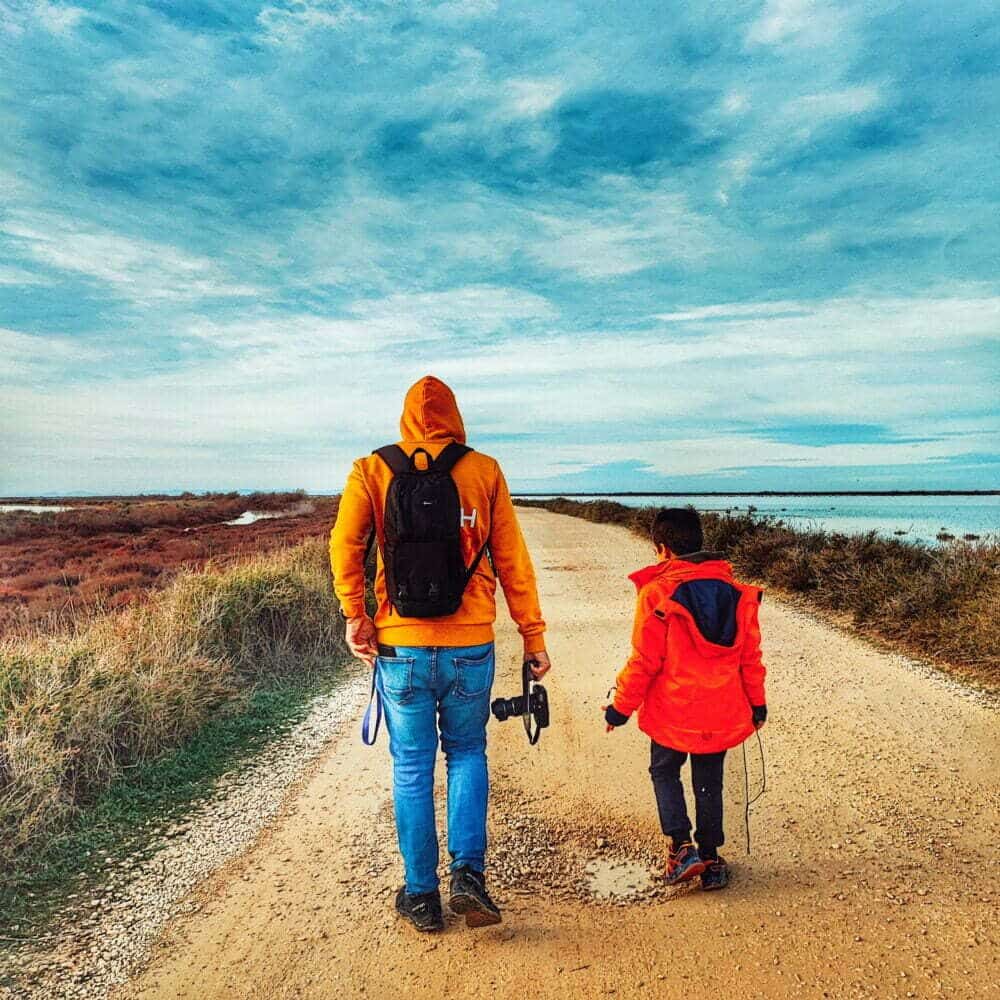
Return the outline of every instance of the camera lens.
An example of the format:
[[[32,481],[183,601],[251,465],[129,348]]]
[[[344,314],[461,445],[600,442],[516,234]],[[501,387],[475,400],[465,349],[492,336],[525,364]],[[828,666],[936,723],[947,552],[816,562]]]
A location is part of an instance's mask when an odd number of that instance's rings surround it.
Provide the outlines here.
[[[508,718],[522,714],[523,710],[522,704],[523,700],[520,696],[508,699],[500,698],[494,700],[491,705],[491,709],[492,713],[497,720],[501,722],[506,721]]]

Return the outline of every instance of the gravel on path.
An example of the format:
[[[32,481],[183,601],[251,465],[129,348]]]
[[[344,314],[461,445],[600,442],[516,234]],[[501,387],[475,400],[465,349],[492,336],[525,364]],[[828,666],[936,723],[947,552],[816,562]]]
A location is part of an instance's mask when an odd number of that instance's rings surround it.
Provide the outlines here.
[[[201,907],[190,891],[257,840],[262,830],[278,815],[331,739],[354,720],[368,688],[367,673],[350,667],[332,691],[318,697],[302,720],[263,750],[245,767],[220,777],[209,800],[203,801],[182,821],[167,829],[153,855],[142,861],[126,861],[113,869],[99,891],[81,895],[71,892],[46,937],[19,950],[4,960],[12,969],[10,985],[0,986],[2,1000],[95,1000],[129,979],[149,956],[151,946],[174,916],[195,913]]]

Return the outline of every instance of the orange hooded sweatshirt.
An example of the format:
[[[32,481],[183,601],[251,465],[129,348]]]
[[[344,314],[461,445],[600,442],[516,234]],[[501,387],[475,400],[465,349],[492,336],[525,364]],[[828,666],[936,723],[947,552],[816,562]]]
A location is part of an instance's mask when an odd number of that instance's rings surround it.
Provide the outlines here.
[[[541,616],[534,573],[502,471],[494,459],[475,451],[462,457],[452,471],[462,506],[461,540],[466,565],[471,565],[478,551],[488,539],[490,559],[483,558],[468,585],[460,608],[452,615],[432,619],[404,618],[388,606],[382,557],[384,504],[392,473],[380,457],[373,455],[356,460],[344,489],[330,539],[330,553],[336,594],[345,615],[352,618],[365,612],[363,560],[371,527],[375,527],[378,550],[375,590],[378,606],[375,618],[379,643],[394,646],[471,646],[493,641],[496,612],[495,593],[498,576],[511,614],[523,638],[526,653],[543,652],[545,623]],[[449,442],[465,443],[465,429],[451,388],[429,375],[416,382],[407,392],[400,424],[400,447],[409,455],[421,447],[435,458]]]

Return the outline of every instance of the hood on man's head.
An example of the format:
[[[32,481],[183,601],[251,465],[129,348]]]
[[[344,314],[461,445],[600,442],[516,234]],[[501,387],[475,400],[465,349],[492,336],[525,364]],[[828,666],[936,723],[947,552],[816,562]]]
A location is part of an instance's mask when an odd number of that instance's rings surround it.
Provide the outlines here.
[[[464,425],[453,392],[445,383],[433,376],[425,376],[412,385],[406,395],[400,423],[400,432],[402,441],[426,441],[452,439],[460,443],[465,443],[466,437]]]

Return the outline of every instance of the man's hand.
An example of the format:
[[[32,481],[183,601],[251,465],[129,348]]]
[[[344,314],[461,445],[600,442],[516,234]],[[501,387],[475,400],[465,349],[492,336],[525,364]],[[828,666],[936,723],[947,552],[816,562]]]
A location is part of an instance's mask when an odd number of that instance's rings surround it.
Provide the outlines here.
[[[606,732],[612,732],[614,729],[627,723],[630,717],[616,710],[613,705],[608,705],[604,707],[606,727]]]
[[[758,706],[752,706],[752,719],[755,729],[760,729],[765,723],[767,719],[767,705],[760,705]]]
[[[377,646],[375,641],[376,631],[374,623],[367,613],[347,620],[346,625],[346,642],[352,655],[365,663],[370,667],[374,667],[374,663],[377,652]]]
[[[533,653],[525,653],[524,661],[534,661],[531,672],[535,680],[540,680],[551,668],[551,663],[548,654],[544,651]]]

